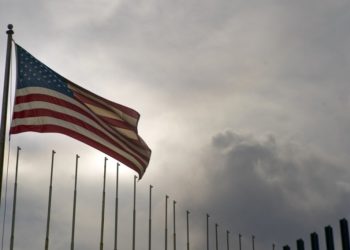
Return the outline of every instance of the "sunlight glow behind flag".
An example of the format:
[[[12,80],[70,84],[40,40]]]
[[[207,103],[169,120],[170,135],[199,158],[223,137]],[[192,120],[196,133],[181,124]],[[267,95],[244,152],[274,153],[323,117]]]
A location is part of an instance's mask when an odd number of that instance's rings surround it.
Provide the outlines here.
[[[148,165],[151,155],[151,151],[146,144],[138,134],[137,126],[140,115],[137,111],[105,99],[92,93],[69,81],[52,70],[35,58],[20,46],[16,44],[17,70],[17,84],[13,118],[10,131],[10,135],[30,131],[44,133],[61,133],[71,137],[89,145],[116,159],[137,172],[138,172],[140,180],[143,175]]]

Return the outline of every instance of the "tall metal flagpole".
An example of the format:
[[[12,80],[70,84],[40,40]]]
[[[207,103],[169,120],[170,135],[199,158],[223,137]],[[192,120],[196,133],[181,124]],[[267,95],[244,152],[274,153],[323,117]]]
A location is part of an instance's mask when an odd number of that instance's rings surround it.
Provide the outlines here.
[[[216,250],[218,250],[218,224],[215,224],[215,228],[216,242]]]
[[[2,109],[1,117],[0,138],[0,205],[1,203],[2,185],[3,173],[4,161],[5,149],[5,145],[7,118],[8,103],[9,87],[10,71],[12,44],[12,36],[14,33],[12,24],[10,24],[9,23],[7,32],[6,32],[8,36],[7,41],[7,48],[5,65],[4,84],[3,90]]]
[[[152,203],[152,190],[153,186],[151,185],[150,184],[149,193],[150,191],[149,196],[149,250],[151,250],[151,237],[152,227],[151,229],[152,225],[152,205],[151,207]]]
[[[52,186],[53,172],[54,160],[54,156],[56,152],[53,150],[52,149],[51,167],[50,179],[49,192],[48,208],[47,221],[46,233],[45,244],[45,250],[48,250],[49,248],[49,229],[50,225],[51,209],[52,190]]]
[[[104,163],[104,174],[103,185],[102,202],[102,207],[101,224],[101,228],[100,245],[100,250],[103,250],[103,242],[104,228],[104,224],[105,206],[105,192],[106,174],[106,170],[107,160],[108,160],[105,156]]]
[[[133,228],[132,245],[132,250],[135,250],[135,235],[136,219],[136,181],[137,177],[135,175],[134,177],[134,193],[133,214]]]
[[[173,204],[173,244],[174,250],[176,250],[176,219],[175,215],[176,213],[175,208],[176,202],[174,199]]]
[[[170,196],[166,195],[165,200],[165,250],[167,250],[168,242],[167,243],[168,239],[168,201],[169,197]]]
[[[17,147],[16,168],[15,175],[14,193],[13,204],[12,222],[11,234],[10,243],[10,250],[13,250],[14,242],[14,236],[15,224],[16,206],[17,188],[17,183],[18,169],[19,155],[19,151],[22,149],[19,147]]]
[[[78,159],[81,157],[78,155],[76,155],[76,160],[75,177],[74,193],[73,204],[73,209],[72,226],[71,244],[71,250],[74,250],[74,245],[75,227],[75,220],[76,208],[76,204],[77,186],[77,181],[78,163]]]
[[[115,231],[114,246],[114,250],[117,250],[117,240],[118,224],[118,196],[119,180],[119,163],[117,163],[116,181],[116,196],[115,213]]]
[[[189,237],[189,215],[190,213],[187,209],[186,214],[187,228],[187,250],[191,249],[190,248]]]
[[[206,221],[207,231],[207,250],[209,250],[209,217],[210,217],[208,213],[206,216],[207,217]]]

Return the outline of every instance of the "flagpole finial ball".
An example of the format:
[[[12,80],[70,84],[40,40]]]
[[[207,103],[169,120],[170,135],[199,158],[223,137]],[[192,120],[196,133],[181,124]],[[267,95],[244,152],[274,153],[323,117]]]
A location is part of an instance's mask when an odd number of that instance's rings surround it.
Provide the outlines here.
[[[9,35],[13,35],[14,33],[13,29],[13,25],[12,24],[8,24],[8,29],[6,33]]]

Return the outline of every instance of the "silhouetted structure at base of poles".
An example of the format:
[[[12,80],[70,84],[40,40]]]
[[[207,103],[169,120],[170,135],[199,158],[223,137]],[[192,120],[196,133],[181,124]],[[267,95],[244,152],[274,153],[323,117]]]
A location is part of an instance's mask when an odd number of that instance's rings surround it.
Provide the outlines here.
[[[256,236],[252,235],[252,250],[255,250],[255,237]]]
[[[326,249],[329,250],[334,250],[334,245],[333,230],[331,226],[328,226],[324,228],[325,232],[326,242]]]
[[[242,245],[241,240],[242,236],[243,235],[239,234],[239,250],[243,249],[242,248]]]
[[[319,242],[317,233],[313,232],[315,233],[313,233],[310,235],[311,243],[311,249],[314,250],[319,250]]]
[[[346,219],[341,219],[340,222],[340,230],[343,250],[348,250],[350,249],[349,236],[348,223]]]
[[[342,250],[350,250],[349,237],[348,223],[346,219],[344,218],[339,221],[340,225],[340,231],[342,247]],[[326,226],[324,229],[325,235],[326,250],[334,250],[335,248],[334,241],[333,230],[331,226]],[[310,234],[311,248],[311,250],[319,250],[319,240],[318,235],[315,231],[314,233]],[[297,250],[304,250],[304,242],[302,239],[298,239],[296,243],[297,243]],[[290,249],[288,245],[284,245],[283,249]],[[273,243],[273,250],[274,250],[275,245]]]
[[[227,245],[227,250],[231,249],[230,248],[229,245],[230,247],[229,242],[229,233],[230,233],[227,229],[226,233]]]
[[[297,250],[304,250],[304,241],[302,239],[298,239],[296,243],[297,247]]]

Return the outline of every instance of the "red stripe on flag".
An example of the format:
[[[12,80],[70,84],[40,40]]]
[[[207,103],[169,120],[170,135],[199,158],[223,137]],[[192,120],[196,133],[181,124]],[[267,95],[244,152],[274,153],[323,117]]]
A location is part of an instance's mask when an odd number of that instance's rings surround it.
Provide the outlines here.
[[[89,138],[67,128],[55,125],[19,125],[11,128],[11,134],[15,134],[24,132],[28,132],[51,133],[61,133],[87,144],[93,147],[122,162],[126,165],[134,170],[139,174],[141,179],[143,174],[148,166],[144,166],[143,172],[132,162],[126,158],[105,146]]]
[[[102,119],[113,126],[120,128],[122,128],[127,129],[136,133],[137,133],[136,129],[133,127],[122,121],[107,117],[103,116],[98,116]]]
[[[145,154],[139,152],[148,158],[149,156],[150,150],[146,150],[144,146],[145,145],[141,145],[141,141],[138,141],[127,139],[123,136],[114,130],[114,128],[108,128],[106,127],[106,123],[100,122],[102,121],[98,120],[103,118],[96,119],[96,117],[90,113],[85,110],[69,102],[59,98],[48,95],[42,94],[27,94],[29,95],[15,97],[17,98],[15,100],[16,104],[24,104],[28,102],[28,103],[33,101],[46,102],[50,103],[67,108],[82,114],[83,115],[93,120],[97,123],[115,136],[120,140],[122,141],[131,147],[138,147],[141,151],[145,150],[149,152],[149,153]],[[88,109],[87,106],[86,109]]]
[[[128,121],[123,118],[125,112],[121,111],[118,113],[114,110],[103,104],[99,102],[97,102],[79,93],[74,93],[75,98],[84,104],[92,105],[101,109],[106,110],[112,113],[116,116],[120,118],[120,120],[118,120],[111,118],[98,114],[97,115],[108,122],[110,120],[107,120],[108,118],[117,121],[121,126],[125,126],[124,127],[134,131],[137,132],[137,126],[128,122]],[[134,117],[133,118],[137,119],[140,117]],[[131,115],[126,113],[127,115],[132,117]],[[137,120],[136,123],[137,125]]]
[[[93,116],[89,113],[83,109],[71,103],[60,98],[55,97],[50,95],[40,94],[28,94],[24,96],[17,96],[15,99],[15,104],[21,104],[33,102],[45,102],[50,103],[70,109],[90,118],[90,119],[95,120]]]
[[[84,89],[77,85],[70,82],[69,81],[69,85],[74,85],[74,88],[71,88],[75,95],[85,99],[87,103],[91,102],[91,104],[98,105],[95,103],[99,103],[102,107],[106,108],[106,104],[108,108],[108,106],[112,106],[117,109],[121,111],[138,120],[140,116],[140,114],[136,111],[132,109],[122,105],[113,102],[103,98],[85,89]],[[75,88],[79,89],[79,92],[74,89]]]
[[[68,122],[83,128],[87,130],[105,140],[129,154],[136,160],[141,164],[144,164],[143,161],[147,161],[148,157],[139,154],[131,148],[122,145],[116,141],[116,138],[112,138],[97,128],[77,118],[67,114],[62,113],[47,109],[30,109],[32,110],[27,110],[15,112],[12,119],[17,119],[33,117],[51,117]]]

